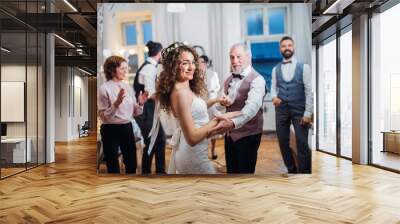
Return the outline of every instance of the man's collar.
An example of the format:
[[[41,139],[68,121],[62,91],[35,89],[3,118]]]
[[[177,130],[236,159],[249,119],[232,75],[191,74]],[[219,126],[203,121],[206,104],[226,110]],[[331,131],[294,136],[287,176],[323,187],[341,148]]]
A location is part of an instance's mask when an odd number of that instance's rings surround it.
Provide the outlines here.
[[[298,61],[297,60],[293,55],[291,58],[287,59],[283,59],[282,64],[290,64],[290,63],[294,64]]]
[[[157,61],[152,58],[153,57],[148,57],[146,60],[152,64],[152,65],[157,66],[158,63],[156,62]]]
[[[250,75],[251,69],[252,71],[252,66],[250,65],[244,69],[240,74],[241,76],[246,77],[249,73]]]
[[[245,78],[249,73],[250,75],[251,69],[252,71],[252,66],[250,65],[247,67],[239,74],[232,73],[233,78],[237,78],[241,79]]]

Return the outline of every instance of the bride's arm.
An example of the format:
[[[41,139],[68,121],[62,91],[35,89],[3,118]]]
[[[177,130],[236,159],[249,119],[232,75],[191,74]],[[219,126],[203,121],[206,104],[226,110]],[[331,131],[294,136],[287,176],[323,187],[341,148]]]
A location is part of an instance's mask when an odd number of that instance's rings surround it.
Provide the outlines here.
[[[187,91],[180,91],[175,94],[177,110],[175,110],[183,133],[186,140],[189,145],[193,146],[201,141],[206,138],[209,130],[217,125],[216,119],[212,120],[203,126],[196,129],[192,116],[191,111],[191,107],[193,98],[188,97]]]
[[[220,102],[220,99],[219,98],[215,98],[213,99],[209,99],[207,102],[207,107],[209,108],[213,106],[215,104]]]

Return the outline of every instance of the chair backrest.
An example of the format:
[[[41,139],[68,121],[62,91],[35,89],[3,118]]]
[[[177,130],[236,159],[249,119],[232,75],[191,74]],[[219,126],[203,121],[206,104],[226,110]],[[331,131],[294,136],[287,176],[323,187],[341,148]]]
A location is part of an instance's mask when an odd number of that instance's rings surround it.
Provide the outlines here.
[[[90,125],[89,121],[85,121],[84,126],[83,124],[82,129],[89,129],[90,127],[89,123]]]

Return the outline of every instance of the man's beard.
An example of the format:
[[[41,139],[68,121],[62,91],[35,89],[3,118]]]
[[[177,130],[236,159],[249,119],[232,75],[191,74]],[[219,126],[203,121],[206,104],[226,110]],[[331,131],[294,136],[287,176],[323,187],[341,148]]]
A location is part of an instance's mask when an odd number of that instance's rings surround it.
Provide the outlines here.
[[[292,57],[294,52],[290,50],[286,50],[283,52],[281,52],[282,55],[286,60]]]

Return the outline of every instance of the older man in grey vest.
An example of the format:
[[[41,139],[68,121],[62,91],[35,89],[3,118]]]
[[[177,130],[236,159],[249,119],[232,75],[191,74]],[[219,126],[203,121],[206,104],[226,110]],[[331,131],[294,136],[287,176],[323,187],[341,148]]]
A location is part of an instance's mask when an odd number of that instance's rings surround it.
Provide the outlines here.
[[[294,56],[294,42],[291,37],[285,36],[280,40],[280,50],[284,60],[272,69],[272,74],[271,93],[272,97],[272,101],[275,106],[276,112],[276,129],[280,148],[283,159],[289,173],[311,173],[311,154],[308,143],[308,133],[311,122],[311,116],[313,112],[313,98],[310,67],[306,64],[297,61]],[[295,132],[297,148],[297,166],[290,147],[290,124],[293,124]]]
[[[240,115],[233,118],[220,121],[219,125],[215,128],[219,133],[227,131],[225,138],[225,154],[227,173],[254,173],[257,160],[257,154],[261,139],[263,128],[262,104],[265,93],[265,80],[259,73],[252,68],[251,63],[251,53],[246,44],[234,44],[230,51],[230,58],[232,74],[224,81],[224,91],[226,95],[226,100],[221,104],[225,104],[227,112],[240,111]]]

